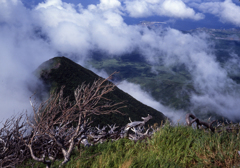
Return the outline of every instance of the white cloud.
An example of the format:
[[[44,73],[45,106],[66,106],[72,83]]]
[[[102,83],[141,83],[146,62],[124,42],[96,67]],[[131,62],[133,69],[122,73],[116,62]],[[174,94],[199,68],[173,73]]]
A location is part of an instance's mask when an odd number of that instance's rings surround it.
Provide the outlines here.
[[[133,26],[127,26],[124,21],[121,15],[116,11],[106,10],[102,10],[102,3],[105,5],[109,3],[112,4],[108,1],[104,1],[98,5],[88,7],[88,10],[84,9],[79,12],[72,8],[63,4],[60,9],[59,5],[55,6],[42,7],[42,4],[35,9],[34,13],[37,19],[41,21],[40,24],[43,29],[47,33],[51,40],[51,44],[58,50],[63,53],[82,53],[81,55],[86,56],[88,51],[94,48],[107,51],[109,54],[113,54],[117,55],[120,53],[126,52],[133,49],[130,47],[134,44],[135,36],[139,36],[139,32],[135,31]]]
[[[231,23],[235,25],[240,26],[240,6],[239,6],[232,2],[232,0],[226,0],[223,2],[210,2],[202,3],[199,5],[198,6],[199,9],[205,13],[210,13],[219,17],[220,21],[225,22]]]
[[[174,109],[172,109],[163,105],[159,102],[153,99],[150,94],[145,91],[143,91],[139,85],[127,82],[128,81],[123,81],[117,85],[119,88],[129,94],[137,100],[157,110],[161,112],[168,117],[175,123],[180,122],[178,123],[183,123],[185,114],[183,111],[177,111]]]
[[[29,98],[32,93],[28,90],[28,86],[38,81],[32,76],[32,73],[40,63],[46,60],[51,56],[55,54],[43,40],[37,37],[34,33],[35,30],[34,25],[36,24],[34,19],[32,17],[31,12],[26,9],[20,1],[14,0],[8,1],[0,1],[0,51],[1,49],[0,58],[0,99],[1,119],[5,119],[10,116],[14,113],[18,113],[31,108],[29,102]]]
[[[100,4],[99,5],[100,9],[105,10],[110,9],[113,10],[111,9],[121,8],[121,2],[120,2],[117,0],[100,0]]]
[[[51,7],[52,6],[57,7],[61,9],[63,7],[61,7],[63,3],[61,0],[45,0],[47,1],[38,4],[38,8],[44,8]]]
[[[183,1],[179,0],[137,0],[129,1],[131,0],[127,0],[123,3],[125,3],[127,12],[129,13],[131,17],[137,17],[135,18],[142,17],[146,17],[155,15],[172,17],[177,18],[184,19],[189,18],[187,19],[199,20],[204,18],[204,15],[200,13],[196,13],[193,9],[187,6]]]

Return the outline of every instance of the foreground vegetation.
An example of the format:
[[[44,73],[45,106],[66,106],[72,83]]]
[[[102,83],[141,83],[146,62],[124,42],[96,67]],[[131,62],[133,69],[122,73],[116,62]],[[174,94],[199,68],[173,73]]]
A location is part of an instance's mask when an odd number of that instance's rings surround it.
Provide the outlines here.
[[[117,167],[125,168],[130,167],[205,167],[240,167],[240,156],[237,154],[240,149],[239,133],[237,133],[238,128],[231,132],[223,131],[219,133],[216,130],[215,133],[208,130],[196,129],[186,126],[180,125],[176,126],[172,126],[168,123],[163,126],[161,126],[151,138],[136,142],[126,139],[122,139],[112,142],[111,141],[86,148],[82,148],[79,153],[76,148],[71,158],[71,161],[66,164],[65,167],[74,168],[78,168],[82,167],[86,168]],[[31,161],[29,161],[22,167],[32,167]],[[34,167],[45,167],[45,165],[36,163],[35,162]],[[54,167],[57,167],[62,161],[56,161]]]

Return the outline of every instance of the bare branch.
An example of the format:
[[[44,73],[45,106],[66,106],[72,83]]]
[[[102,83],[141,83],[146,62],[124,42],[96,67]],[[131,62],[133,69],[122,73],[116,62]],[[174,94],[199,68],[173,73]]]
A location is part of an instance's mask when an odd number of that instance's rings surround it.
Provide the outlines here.
[[[88,119],[90,115],[99,115],[113,113],[121,113],[119,109],[123,108],[123,102],[113,102],[105,97],[104,96],[114,90],[115,86],[114,84],[108,81],[111,77],[104,79],[99,79],[94,81],[92,85],[84,83],[77,88],[74,92],[75,100],[74,102],[70,102],[68,97],[64,98],[63,95],[63,91],[64,87],[61,87],[60,92],[56,94],[52,94],[49,99],[41,103],[38,107],[33,103],[30,97],[30,102],[33,109],[34,115],[34,121],[31,121],[29,116],[27,119],[28,123],[31,127],[33,131],[33,133],[30,139],[27,144],[27,146],[31,152],[31,155],[34,160],[39,161],[44,163],[49,167],[56,157],[60,150],[64,158],[64,160],[60,166],[64,165],[66,163],[70,160],[71,153],[74,147],[80,142],[87,144],[89,142],[85,139],[88,130],[91,123]],[[42,142],[41,148],[39,149],[41,152],[37,154],[35,145]],[[49,141],[57,147],[49,151],[47,148],[49,147]],[[111,135],[105,132],[105,133],[102,132],[101,138],[104,137]],[[118,127],[111,127],[112,133]],[[46,160],[45,157],[47,157],[51,160]]]
[[[9,167],[14,166],[21,163],[26,159],[29,157],[29,153],[24,143],[21,139],[21,137],[26,131],[26,126],[23,117],[23,113],[18,116],[19,117],[14,116],[8,119],[4,122],[2,127],[0,130],[0,167]]]
[[[213,132],[214,132],[214,128],[212,126],[213,123],[217,121],[215,120],[209,123],[205,122],[204,122],[200,120],[195,116],[194,115],[189,113],[190,114],[187,114],[185,118],[186,120],[187,125],[190,126],[195,122],[197,123],[197,128],[202,125],[208,128]],[[191,121],[190,118],[194,119]]]
[[[146,117],[142,117],[143,121],[136,121],[128,123],[125,128],[124,131],[125,132],[124,137],[128,138],[129,136],[129,130],[132,128],[136,127],[140,127],[144,126],[146,122],[150,120],[152,117],[152,116],[148,114],[148,116]]]

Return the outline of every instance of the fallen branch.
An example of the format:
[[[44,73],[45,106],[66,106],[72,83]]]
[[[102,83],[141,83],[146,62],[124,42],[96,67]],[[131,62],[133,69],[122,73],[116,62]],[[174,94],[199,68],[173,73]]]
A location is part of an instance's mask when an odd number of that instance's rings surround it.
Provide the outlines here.
[[[197,123],[197,129],[199,126],[203,126],[202,125],[208,128],[213,132],[215,131],[215,130],[212,125],[215,121],[216,123],[216,120],[213,121],[209,123],[199,120],[196,116],[190,113],[189,112],[186,116],[186,119],[185,117],[187,125],[190,126],[195,122]],[[190,118],[194,119],[192,120],[192,122]]]

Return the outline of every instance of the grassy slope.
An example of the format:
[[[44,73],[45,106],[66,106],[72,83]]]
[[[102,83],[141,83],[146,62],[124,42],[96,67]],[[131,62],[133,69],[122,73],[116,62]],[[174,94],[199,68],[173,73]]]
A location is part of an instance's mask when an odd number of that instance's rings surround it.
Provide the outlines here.
[[[151,65],[145,62],[139,55],[133,54],[115,58],[107,58],[98,56],[98,58],[94,57],[89,63],[90,64],[97,69],[104,69],[108,73],[115,71],[118,71],[117,80],[127,80],[136,84],[140,84],[142,88],[150,93],[155,99],[160,101],[164,104],[173,107],[177,109],[182,109],[186,108],[189,104],[189,92],[194,91],[194,90],[191,84],[191,80],[190,76],[184,68],[183,66],[174,67],[170,68],[167,68],[163,66],[155,66],[153,70]]]
[[[99,77],[91,71],[83,67],[64,57],[56,57],[39,66],[39,67],[36,71],[36,75],[43,80],[46,85],[51,93],[52,92],[59,89],[63,85],[65,85],[64,92],[65,96],[69,95],[73,101],[73,92],[76,87],[84,82],[87,83],[91,83],[95,80],[99,78]],[[107,116],[105,115],[95,117],[94,125],[100,124],[101,125],[113,124],[115,123],[120,126],[124,126],[129,122],[128,118],[131,117],[132,120],[141,120],[141,117],[147,116],[149,114],[153,116],[153,120],[150,120],[148,124],[161,123],[161,121],[165,119],[165,116],[160,112],[150,107],[143,104],[132,97],[128,94],[124,92],[117,88],[113,92],[108,94],[106,97],[117,102],[124,101],[127,108],[122,109],[121,112],[125,114],[124,116],[120,114],[112,114]]]
[[[197,167],[201,168],[206,167],[220,167],[224,168],[231,167],[240,167],[240,157],[237,152],[240,148],[239,134],[235,133],[229,133],[225,132],[221,133],[213,133],[206,131],[193,129],[192,127],[180,126],[173,127],[167,124],[162,128],[156,132],[152,138],[144,141],[139,141],[136,143],[127,139],[123,139],[113,142],[108,142],[87,148],[82,148],[80,153],[76,150],[69,163],[64,167],[71,168],[126,168],[130,167],[153,168],[164,167],[162,168],[171,167]],[[56,168],[59,162],[56,162],[55,164]],[[37,164],[41,167],[45,167],[41,164]]]

